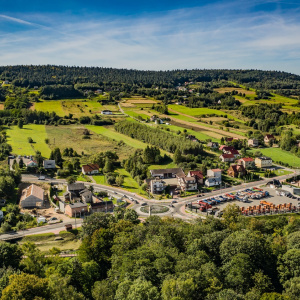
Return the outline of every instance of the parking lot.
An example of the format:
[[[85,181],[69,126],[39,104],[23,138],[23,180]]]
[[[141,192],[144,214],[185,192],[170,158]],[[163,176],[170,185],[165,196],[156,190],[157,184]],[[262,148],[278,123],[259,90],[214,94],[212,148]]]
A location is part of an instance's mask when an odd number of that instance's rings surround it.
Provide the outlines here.
[[[276,194],[276,188],[265,187],[255,190],[244,190],[241,192],[232,194],[232,198],[239,198],[232,200],[229,195],[226,196],[223,194],[220,195],[229,200],[223,201],[221,196],[221,198],[217,196],[210,198],[202,199],[200,203],[193,202],[193,208],[197,208],[197,211],[201,214],[205,214],[214,212],[218,216],[225,207],[230,204],[235,204],[239,206],[243,210],[245,215],[251,215],[274,213],[286,212],[295,207],[298,209],[298,195],[295,199],[285,196],[281,196]],[[211,199],[220,200],[214,204],[211,203]],[[261,198],[251,198],[251,195],[257,195]]]

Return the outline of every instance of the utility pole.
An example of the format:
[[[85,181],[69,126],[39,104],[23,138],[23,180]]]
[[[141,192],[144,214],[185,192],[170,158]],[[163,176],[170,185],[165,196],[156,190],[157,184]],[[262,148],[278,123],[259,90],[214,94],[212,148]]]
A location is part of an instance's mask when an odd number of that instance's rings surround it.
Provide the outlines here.
[[[77,228],[76,225],[76,219],[77,211],[75,209],[75,230]]]

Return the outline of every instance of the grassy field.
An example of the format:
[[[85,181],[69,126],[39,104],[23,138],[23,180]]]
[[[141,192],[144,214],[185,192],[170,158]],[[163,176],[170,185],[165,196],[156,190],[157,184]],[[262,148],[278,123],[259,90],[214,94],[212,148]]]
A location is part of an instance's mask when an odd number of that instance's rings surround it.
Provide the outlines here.
[[[95,132],[97,134],[104,136],[108,138],[113,139],[118,142],[122,141],[126,144],[134,148],[140,149],[144,149],[147,145],[147,144],[129,137],[120,133],[116,132],[113,127],[107,127],[91,125],[86,125],[85,127],[91,131]]]
[[[118,108],[114,105],[102,105],[95,100],[79,99],[66,99],[62,100],[45,100],[33,104],[32,109],[36,109],[38,111],[42,111],[46,112],[47,111],[52,112],[52,111],[56,112],[60,116],[64,116],[69,114],[70,112],[74,117],[78,118],[82,116],[91,115],[98,113],[100,114],[101,110],[107,109],[113,111],[114,113],[118,113]]]
[[[190,108],[185,106],[179,105],[169,105],[168,107],[172,110],[176,111],[176,112],[190,116],[197,117],[201,117],[201,115],[213,115],[211,114],[220,115],[227,115],[229,119],[232,119],[236,121],[244,123],[243,122],[243,121],[227,113],[220,110],[205,108]]]
[[[49,157],[51,151],[49,147],[45,142],[45,140],[48,136],[46,130],[45,125],[36,125],[32,124],[30,125],[26,125],[21,129],[16,126],[10,127],[7,131],[8,139],[8,143],[13,147],[12,153],[19,155],[34,155],[37,150],[41,152],[44,157]],[[35,143],[30,144],[28,141],[28,137],[31,137]]]
[[[209,135],[209,131],[197,131],[189,129],[186,129],[187,133],[193,135],[198,139],[204,141],[208,140],[206,139],[210,139],[213,141],[220,142],[220,139],[218,139]],[[164,128],[168,128],[174,133],[177,135],[177,131],[179,131],[179,129],[182,133],[185,129],[186,128],[174,125],[164,125]]]
[[[146,193],[140,188],[138,184],[125,169],[117,169],[116,171],[119,175],[123,175],[124,177],[124,181],[123,188],[133,193],[144,194]]]
[[[61,104],[61,101],[57,100],[49,100],[47,101],[45,100],[41,102],[34,103],[34,106],[32,106],[32,109],[37,109],[35,110],[40,111],[47,112],[47,111],[51,112],[55,111],[58,116],[65,116],[66,114]]]
[[[120,175],[124,176],[124,183],[122,187],[123,188],[133,193],[144,194],[146,193],[140,188],[138,184],[125,169],[121,168],[117,169],[116,168],[115,172]],[[98,184],[104,185],[108,185],[105,178],[105,175],[96,175],[92,177],[96,182]]]
[[[49,145],[51,149],[59,146],[62,150],[66,147],[72,147],[79,155],[83,152],[90,155],[95,154],[100,152],[111,151],[116,152],[121,159],[127,158],[131,154],[133,150],[132,146],[125,145],[119,146],[117,142],[118,141],[114,141],[110,138],[104,136],[100,136],[90,129],[91,132],[90,139],[83,139],[83,132],[86,128],[82,125],[72,125],[68,126],[46,126],[46,129],[49,140]],[[96,126],[92,126],[92,129],[99,128]]]
[[[58,235],[64,239],[55,241],[56,235],[52,233],[44,234],[40,234],[28,236],[24,237],[20,242],[17,243],[22,244],[25,242],[30,242],[35,243],[38,249],[44,252],[48,253],[51,248],[55,247],[65,251],[70,250],[68,251],[73,251],[78,249],[81,243],[81,240],[76,238],[76,235],[70,232],[60,232]]]
[[[288,164],[299,168],[300,166],[300,158],[297,157],[291,153],[283,150],[279,148],[261,148],[263,149],[249,150],[253,153],[257,151],[260,151],[263,155],[268,156],[272,158],[273,162],[278,161],[280,161],[284,163],[288,163]]]

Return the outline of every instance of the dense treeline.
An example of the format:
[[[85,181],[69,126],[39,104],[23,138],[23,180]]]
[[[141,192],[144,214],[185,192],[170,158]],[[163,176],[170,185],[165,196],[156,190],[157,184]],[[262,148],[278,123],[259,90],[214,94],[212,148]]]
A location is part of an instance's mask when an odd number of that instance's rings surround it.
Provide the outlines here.
[[[279,216],[267,219],[246,218],[239,215],[239,208],[230,204],[225,210],[222,220],[210,216],[205,220],[199,218],[189,223],[171,218],[150,217],[143,223],[139,223],[138,216],[134,210],[116,209],[114,215],[101,213],[96,213],[84,219],[82,229],[82,243],[79,250],[79,257],[65,258],[54,255],[61,253],[56,247],[50,251],[54,256],[46,257],[32,244],[26,243],[21,246],[0,242],[0,262],[2,266],[0,273],[0,293],[2,300],[11,299],[52,299],[137,300],[269,300],[298,300],[300,296],[300,242],[300,219]]]
[[[279,126],[290,125],[288,124],[300,125],[300,113],[295,113],[289,114],[280,110],[282,106],[281,104],[269,104],[263,103],[258,105],[240,106],[240,110],[245,117],[252,119],[246,124],[255,129],[262,130],[260,131],[269,132],[272,128],[275,134],[275,127],[279,128]]]
[[[57,116],[55,112],[45,112],[33,110],[23,109],[8,109],[6,110],[0,110],[0,125],[4,125],[9,124],[15,125],[19,122],[17,121],[21,119],[25,122],[23,123],[27,123],[46,124],[50,124],[50,123],[58,121],[61,117]]]
[[[73,87],[73,85],[48,85],[41,88],[41,97],[46,100],[52,100],[64,98],[75,98],[82,97],[83,93]]]
[[[203,146],[199,143],[193,142],[183,137],[179,136],[175,136],[167,132],[157,128],[152,128],[146,125],[125,120],[115,124],[116,131],[142,141],[149,144],[156,146],[166,151],[173,153],[178,149],[184,154],[192,154],[197,155],[203,153]]]
[[[229,80],[250,84],[260,89],[270,88],[272,89],[289,88],[298,89],[300,84],[300,76],[291,74],[285,72],[250,70],[183,70],[161,71],[146,71],[93,67],[73,67],[49,65],[39,66],[6,66],[0,67],[0,79],[5,80],[13,81],[13,84],[17,86],[29,87],[61,84],[62,85],[70,85],[88,83],[95,83],[100,85],[105,82],[112,82],[133,85],[148,87],[155,85],[167,87],[171,87],[180,83],[182,84],[187,81],[208,82],[222,80]]]

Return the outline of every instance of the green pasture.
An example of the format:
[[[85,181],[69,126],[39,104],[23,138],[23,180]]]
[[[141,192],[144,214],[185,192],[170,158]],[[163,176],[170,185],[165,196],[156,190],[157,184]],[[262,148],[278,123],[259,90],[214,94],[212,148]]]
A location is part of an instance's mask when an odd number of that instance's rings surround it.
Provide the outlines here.
[[[128,136],[122,134],[115,131],[113,127],[107,127],[91,125],[86,125],[85,127],[90,130],[96,133],[117,141],[122,141],[130,146],[134,148],[140,149],[144,149],[147,145],[147,144],[132,138]]]
[[[176,133],[180,130],[183,134],[183,132],[185,129],[187,133],[193,135],[198,139],[202,141],[206,141],[207,139],[211,139],[211,140],[216,142],[220,142],[220,139],[215,138],[210,136],[209,134],[210,132],[209,130],[204,133],[201,131],[195,131],[190,129],[186,129],[183,127],[178,126],[174,125],[164,125],[164,128],[169,128],[171,132],[177,135]]]
[[[203,115],[216,115],[220,116],[223,115],[227,115],[229,119],[234,119],[234,120],[239,122],[243,122],[243,121],[237,118],[232,115],[227,113],[220,110],[213,109],[207,108],[190,108],[185,106],[179,105],[169,105],[168,107],[173,110],[179,113],[184,114],[195,117],[200,117]]]
[[[274,163],[277,161],[280,161],[284,163],[288,163],[288,164],[299,168],[300,166],[300,158],[299,158],[291,153],[283,150],[279,148],[263,148],[259,149],[254,149],[249,151],[253,153],[254,153],[257,151],[259,151],[265,156],[271,157]]]
[[[7,131],[8,138],[8,142],[12,147],[12,153],[19,155],[35,155],[37,150],[41,152],[44,157],[49,157],[51,151],[49,147],[45,142],[45,140],[48,136],[46,130],[45,125],[38,125],[33,124],[29,125],[24,125],[22,129],[21,129],[16,126],[9,127]],[[28,141],[29,136],[33,139],[34,143],[30,144]]]

